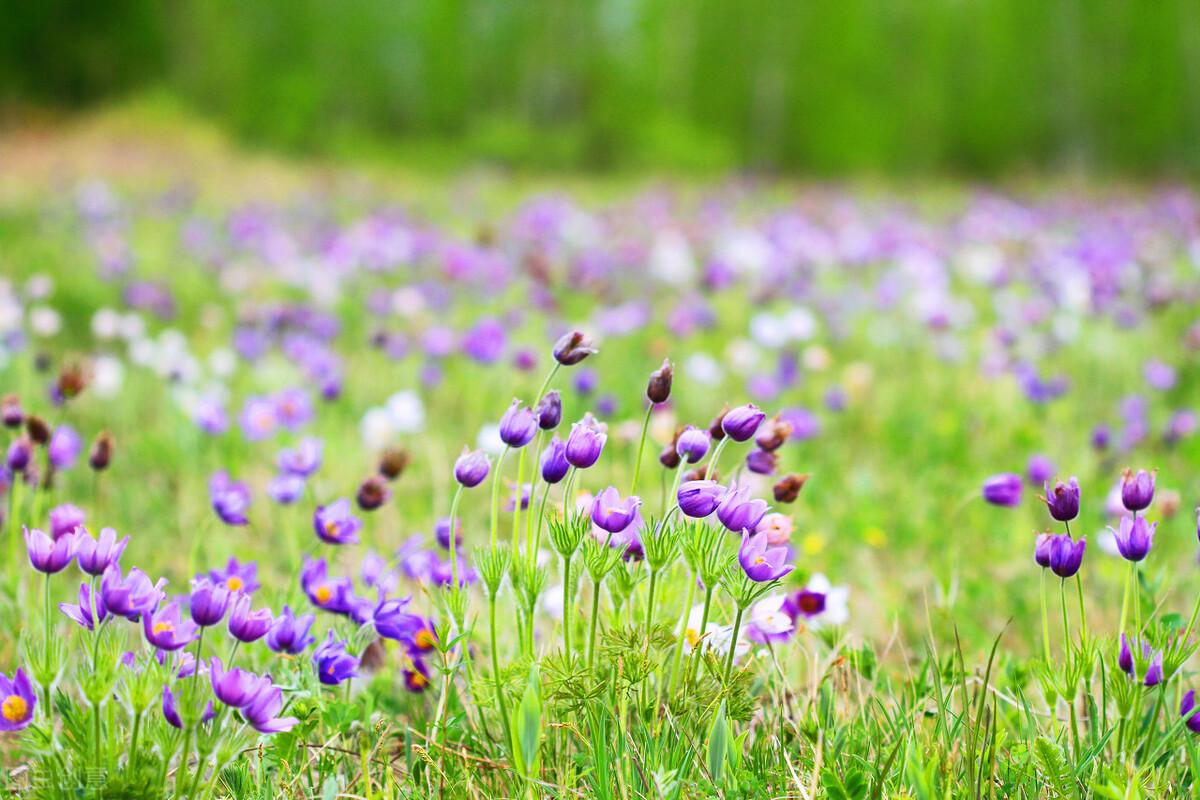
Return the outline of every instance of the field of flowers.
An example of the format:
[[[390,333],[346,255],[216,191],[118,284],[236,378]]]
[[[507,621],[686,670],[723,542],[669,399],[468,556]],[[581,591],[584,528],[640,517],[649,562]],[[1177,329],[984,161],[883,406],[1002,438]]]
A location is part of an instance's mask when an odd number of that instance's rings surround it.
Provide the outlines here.
[[[3,792],[18,798],[797,797],[1189,797],[1200,788],[1200,711],[1193,711],[1198,643],[1196,350],[1200,347],[1200,197],[1181,187],[823,187],[759,181],[635,185],[517,182],[486,172],[436,181],[264,165],[240,156],[128,164],[117,149],[64,165],[23,144],[19,168],[0,181],[0,418],[3,424],[0,717]]]

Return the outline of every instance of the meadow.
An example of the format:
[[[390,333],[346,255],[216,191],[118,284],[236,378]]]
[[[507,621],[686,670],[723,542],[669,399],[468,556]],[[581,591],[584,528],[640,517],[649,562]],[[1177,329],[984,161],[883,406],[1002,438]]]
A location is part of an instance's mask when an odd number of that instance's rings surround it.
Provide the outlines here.
[[[214,133],[117,119],[65,134],[6,137],[0,151],[0,415],[4,448],[0,692],[4,792],[13,797],[728,797],[1169,797],[1194,795],[1200,771],[1193,716],[1197,595],[1195,351],[1200,345],[1200,198],[1188,187],[1042,181],[989,189],[952,183],[818,185],[750,177],[713,182],[512,175],[484,170],[446,175],[273,159],[229,148]]]

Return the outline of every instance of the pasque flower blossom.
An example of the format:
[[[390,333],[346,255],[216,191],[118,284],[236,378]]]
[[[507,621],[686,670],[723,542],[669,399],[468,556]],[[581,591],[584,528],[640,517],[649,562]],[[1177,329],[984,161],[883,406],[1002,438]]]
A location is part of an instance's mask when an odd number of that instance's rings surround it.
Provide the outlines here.
[[[511,448],[522,448],[532,441],[538,430],[538,419],[533,410],[528,407],[522,407],[519,400],[513,399],[511,404],[501,418],[499,428],[499,434],[502,441]]]
[[[346,643],[342,641],[335,641],[333,631],[329,631],[326,640],[314,651],[313,660],[320,682],[327,685],[336,685],[355,676],[359,665],[359,659],[346,652]]]
[[[32,722],[37,701],[32,684],[23,669],[18,668],[11,679],[5,673],[0,673],[0,731],[8,732],[20,730],[26,727]]]
[[[306,614],[297,618],[288,605],[284,605],[281,613],[270,626],[266,639],[269,648],[274,651],[294,655],[301,653],[316,640],[309,631],[316,620],[314,614]]]
[[[465,488],[472,488],[484,481],[490,471],[490,465],[487,455],[479,450],[469,452],[465,447],[462,453],[455,462],[454,473],[456,481]]]
[[[769,547],[766,533],[752,534],[745,529],[738,553],[739,562],[748,577],[755,582],[765,582],[780,579],[792,571],[795,566],[785,563],[788,556],[788,549],[784,547]]]
[[[610,486],[597,495],[593,501],[591,509],[591,517],[594,523],[601,528],[611,533],[619,533],[625,530],[634,519],[642,502],[637,496],[632,496],[622,499],[615,487]]]
[[[324,542],[337,545],[354,544],[358,543],[358,533],[363,523],[351,513],[351,506],[348,499],[342,498],[326,506],[318,506],[314,513],[313,524],[317,536]]]
[[[1077,573],[1081,565],[1086,546],[1086,538],[1082,537],[1076,542],[1069,535],[1065,533],[1051,537],[1048,545],[1049,557],[1049,569],[1061,578],[1069,578]]]
[[[48,574],[58,573],[67,567],[76,556],[78,534],[72,532],[55,540],[41,530],[25,528],[24,536],[31,565],[38,571]]]
[[[94,630],[96,622],[103,622],[107,617],[107,610],[104,604],[102,593],[97,592],[95,599],[96,612],[94,620],[93,615],[91,590],[88,583],[81,583],[79,593],[79,605],[64,603],[60,603],[59,608],[61,612],[80,625],[88,630]]]
[[[717,517],[725,527],[734,533],[738,533],[748,530],[753,532],[768,510],[768,504],[760,499],[752,499],[750,486],[746,484],[731,486],[725,493],[716,509]]]
[[[694,480],[684,482],[677,491],[677,502],[682,513],[689,517],[700,519],[709,516],[717,509],[726,493],[725,487],[713,480]]]
[[[1072,476],[1066,484],[1058,480],[1052,488],[1047,482],[1043,499],[1046,504],[1051,515],[1056,521],[1069,522],[1077,517],[1080,509],[1080,488],[1076,478]]]
[[[196,639],[199,633],[199,625],[182,618],[180,608],[176,602],[171,602],[154,612],[145,614],[142,619],[145,636],[148,642],[160,650],[173,651],[184,647]]]
[[[245,483],[232,480],[226,472],[218,471],[211,477],[209,485],[211,505],[220,519],[227,525],[240,526],[248,524],[247,514],[251,500],[249,488]]]
[[[1118,529],[1113,530],[1110,526],[1109,530],[1113,532],[1118,550],[1121,556],[1128,561],[1138,562],[1144,559],[1152,547],[1155,531],[1158,523],[1148,523],[1145,518],[1140,517],[1123,517],[1120,521]]]
[[[80,567],[85,573],[95,576],[101,576],[109,566],[117,564],[129,541],[128,535],[117,541],[115,529],[103,528],[98,539],[93,537],[86,529],[81,530],[77,544],[77,561]]]
[[[1128,469],[1124,471],[1121,487],[1121,499],[1124,506],[1127,510],[1134,512],[1146,509],[1152,503],[1154,495],[1156,473],[1151,473],[1140,469],[1135,473]]]
[[[1003,473],[988,478],[984,483],[982,489],[983,499],[990,504],[1010,507],[1014,507],[1020,504],[1022,487],[1022,480],[1020,476],[1014,473]]]
[[[101,591],[104,604],[110,614],[127,618],[132,621],[138,621],[141,616],[155,610],[163,595],[162,590],[166,583],[164,578],[153,584],[141,570],[135,567],[123,576],[119,566],[114,563],[106,568],[101,578]]]
[[[755,435],[766,416],[764,412],[751,403],[731,409],[725,413],[721,420],[721,428],[725,435],[734,441],[739,442],[747,441]]]
[[[581,421],[573,424],[566,444],[565,455],[567,461],[573,466],[579,469],[587,469],[594,465],[599,458],[607,440],[607,434],[604,429],[591,414],[587,413]]]
[[[228,623],[228,630],[234,638],[244,643],[250,643],[263,637],[270,629],[274,621],[273,614],[269,608],[251,609],[252,599],[249,594],[238,593],[233,601]]]
[[[688,425],[679,435],[675,443],[675,452],[690,464],[696,463],[706,455],[710,446],[710,438],[708,432]]]

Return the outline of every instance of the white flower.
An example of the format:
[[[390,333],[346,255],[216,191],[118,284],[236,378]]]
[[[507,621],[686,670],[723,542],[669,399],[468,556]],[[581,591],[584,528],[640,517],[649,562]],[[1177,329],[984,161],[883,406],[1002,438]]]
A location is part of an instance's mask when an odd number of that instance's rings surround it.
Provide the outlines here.
[[[131,312],[126,314],[121,318],[120,325],[120,336],[127,341],[131,341],[140,339],[145,335],[146,327],[143,319],[137,312]]]
[[[557,621],[561,621],[563,617],[562,599],[563,595],[563,584],[560,583],[547,589],[541,600],[541,605],[544,613],[552,619]]]
[[[650,270],[654,277],[663,282],[675,285],[682,285],[691,281],[695,273],[695,262],[691,248],[685,236],[677,230],[663,230],[656,235],[649,257]]]
[[[494,422],[482,425],[477,436],[476,445],[478,448],[491,455],[498,455],[504,450],[505,445],[500,436],[500,426]]]
[[[237,357],[229,348],[218,348],[210,353],[208,359],[208,365],[213,374],[221,378],[227,378],[233,375],[236,370],[237,364]]]
[[[370,448],[378,448],[394,437],[395,433],[392,418],[387,409],[380,407],[375,407],[367,410],[360,423],[360,430],[364,443]]]
[[[809,580],[805,588],[809,591],[825,595],[825,607],[822,612],[808,620],[808,627],[815,629],[825,625],[839,626],[845,624],[849,618],[848,600],[849,596],[849,589],[845,586],[833,586],[827,577],[820,573],[816,573]]]
[[[425,421],[425,411],[420,396],[414,390],[403,390],[390,396],[386,403],[386,408],[395,431],[399,433],[417,433],[424,429]]]
[[[103,355],[95,359],[93,365],[93,375],[89,392],[103,398],[110,398],[117,395],[123,383],[124,375],[124,366],[121,360],[113,356]]]
[[[91,329],[94,336],[98,339],[106,341],[117,337],[120,331],[121,321],[121,314],[112,308],[101,308],[94,313],[91,322]]]
[[[783,611],[783,606],[787,599],[786,595],[780,594],[773,594],[758,601],[750,608],[749,623],[764,634],[769,635],[775,635],[789,632],[795,626],[790,616]]]
[[[724,376],[720,365],[716,359],[706,353],[698,352],[688,357],[684,367],[683,374],[690,380],[707,387],[712,387],[718,385]]]
[[[62,322],[61,315],[55,310],[47,306],[37,306],[30,309],[29,318],[30,327],[35,335],[46,337],[54,336],[61,330]]]

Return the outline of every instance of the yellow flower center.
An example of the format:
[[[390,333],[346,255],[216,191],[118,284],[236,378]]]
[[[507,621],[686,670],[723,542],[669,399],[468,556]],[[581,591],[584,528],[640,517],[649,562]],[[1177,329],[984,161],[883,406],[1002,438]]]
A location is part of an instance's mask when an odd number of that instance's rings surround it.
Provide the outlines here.
[[[15,723],[22,721],[27,716],[28,710],[28,705],[24,698],[17,695],[8,695],[0,706],[0,712],[7,721]]]
[[[173,632],[175,629],[171,622],[163,621],[158,621],[153,626],[153,633]]]
[[[433,647],[435,643],[435,639],[431,632],[425,629],[423,629],[418,632],[414,638],[415,643],[419,649],[428,649]]]
[[[332,520],[325,522],[324,527],[325,531],[328,536],[332,537],[336,535],[338,530],[337,523]]]
[[[231,591],[236,591],[244,588],[245,582],[238,576],[230,576],[226,581],[226,587]]]
[[[766,563],[766,559],[762,555],[755,557],[753,564],[756,565],[760,565]]]
[[[328,603],[332,598],[332,590],[326,585],[321,585],[315,590],[315,595],[319,603]]]
[[[411,673],[409,680],[414,687],[421,688],[425,687],[428,683],[428,681],[423,674],[415,671]]]
[[[690,647],[694,647],[699,641],[699,636],[696,629],[690,627],[685,630],[685,637]]]

